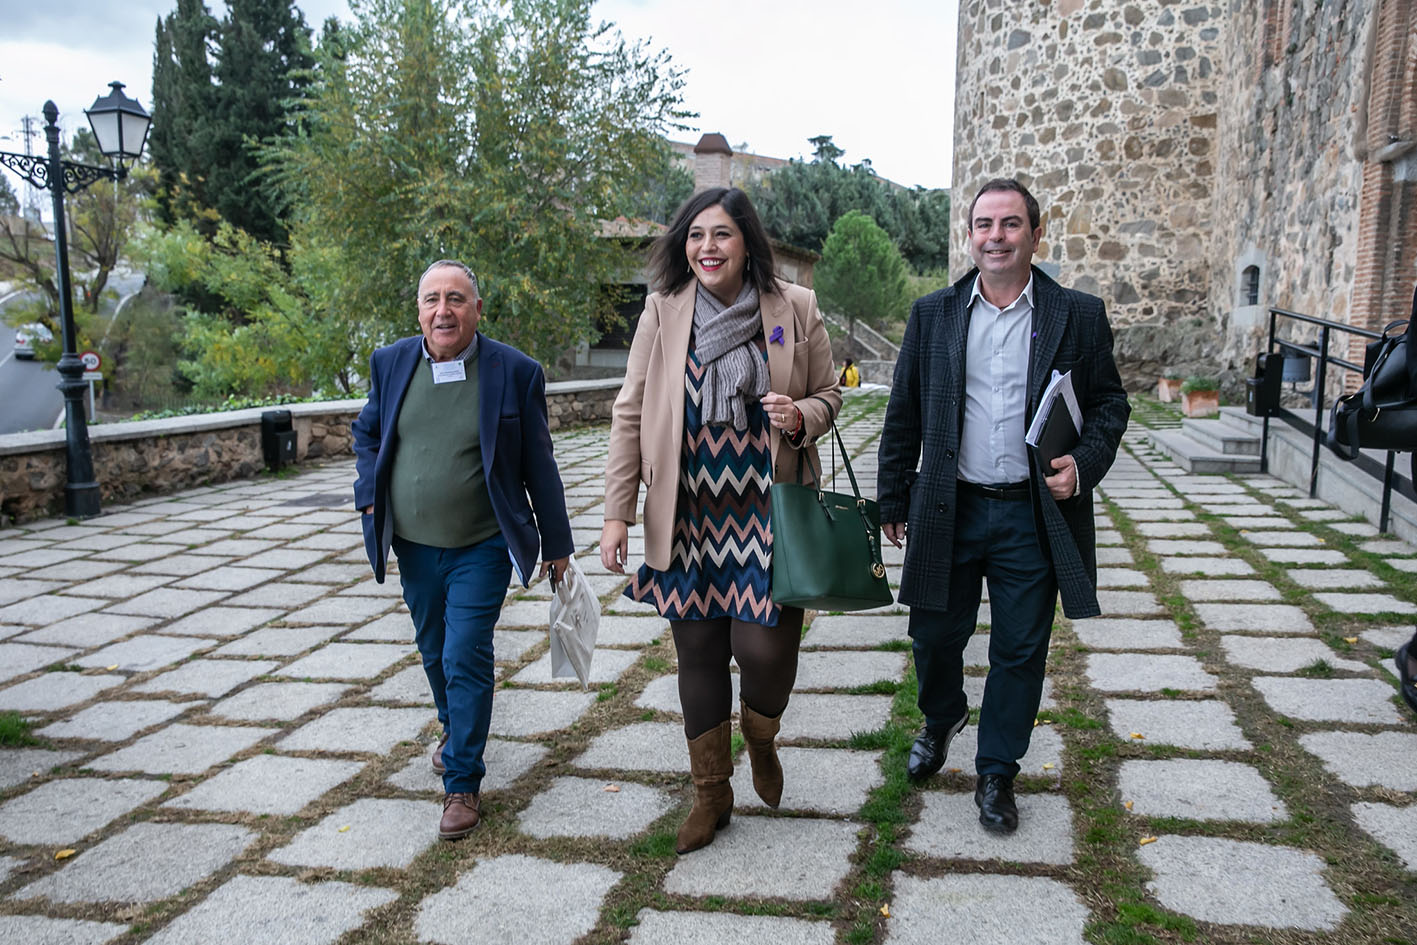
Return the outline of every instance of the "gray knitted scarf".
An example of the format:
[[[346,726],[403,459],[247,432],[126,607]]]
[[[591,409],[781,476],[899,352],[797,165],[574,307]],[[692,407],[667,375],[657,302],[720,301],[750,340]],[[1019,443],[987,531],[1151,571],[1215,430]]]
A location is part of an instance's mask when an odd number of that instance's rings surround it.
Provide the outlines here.
[[[769,373],[761,353],[752,341],[762,328],[757,288],[746,282],[734,303],[727,307],[701,285],[697,287],[694,314],[695,349],[705,371],[701,392],[701,421],[710,424],[730,424],[739,431],[747,428],[747,402],[760,400],[769,390]]]

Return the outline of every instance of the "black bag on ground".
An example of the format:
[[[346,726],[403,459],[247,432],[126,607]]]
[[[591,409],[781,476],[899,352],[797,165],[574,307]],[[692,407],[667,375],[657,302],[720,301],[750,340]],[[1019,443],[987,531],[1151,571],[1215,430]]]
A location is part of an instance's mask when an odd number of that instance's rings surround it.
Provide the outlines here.
[[[1346,460],[1355,459],[1360,449],[1399,451],[1417,451],[1417,353],[1411,340],[1413,320],[1399,320],[1386,325],[1381,338],[1368,345],[1365,353],[1364,382],[1358,391],[1337,398],[1331,409],[1327,443],[1334,453]],[[1417,291],[1414,291],[1413,319],[1417,321]],[[1417,480],[1417,452],[1413,452],[1414,480]]]

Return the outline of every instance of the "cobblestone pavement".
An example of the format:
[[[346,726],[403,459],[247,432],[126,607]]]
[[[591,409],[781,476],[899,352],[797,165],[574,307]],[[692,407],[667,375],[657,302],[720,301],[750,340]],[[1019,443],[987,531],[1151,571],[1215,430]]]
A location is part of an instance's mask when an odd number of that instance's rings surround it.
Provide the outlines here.
[[[1098,505],[1101,618],[1057,626],[1043,711],[1019,783],[1022,826],[1012,837],[984,834],[971,801],[974,726],[956,740],[947,769],[920,789],[891,794],[912,699],[895,693],[910,672],[904,611],[816,616],[806,628],[797,690],[782,727],[786,788],[780,811],[761,808],[740,755],[734,820],[707,849],[676,858],[671,845],[690,796],[668,625],[619,594],[625,579],[604,573],[597,558],[605,429],[555,436],[581,562],[606,605],[590,691],[549,675],[546,587],[512,588],[495,638],[499,669],[482,829],[456,845],[437,841],[441,788],[426,759],[437,727],[397,584],[371,581],[351,500],[351,461],[116,506],[89,522],[44,521],[0,532],[0,709],[28,718],[36,743],[0,747],[0,943],[237,943],[765,942],[1407,942],[1417,933],[1417,724],[1396,697],[1390,652],[1411,632],[1417,551],[1269,477],[1186,476],[1130,434]],[[843,430],[864,489],[873,496],[881,395],[849,397]],[[967,656],[971,702],[978,705],[987,653],[987,606]],[[887,547],[894,583],[901,553]]]

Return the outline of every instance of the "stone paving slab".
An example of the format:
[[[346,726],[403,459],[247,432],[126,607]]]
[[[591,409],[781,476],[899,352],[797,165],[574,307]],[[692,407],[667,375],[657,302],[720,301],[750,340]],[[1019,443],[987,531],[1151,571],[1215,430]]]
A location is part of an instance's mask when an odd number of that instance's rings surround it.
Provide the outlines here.
[[[1208,525],[1200,522],[1174,521],[1159,521],[1153,522],[1139,521],[1136,526],[1137,533],[1145,537],[1164,538],[1209,538],[1213,535]]]
[[[271,582],[223,601],[224,605],[257,608],[278,608],[285,609],[299,606],[324,595],[329,590],[325,586],[301,583],[290,580],[282,582]]]
[[[384,615],[342,636],[342,641],[370,641],[393,642],[405,644],[414,644],[414,630],[410,616],[403,608]]]
[[[1115,547],[1097,548],[1096,558],[1099,566],[1129,564],[1134,563],[1134,559],[1129,550],[1125,548]]]
[[[1149,579],[1145,573],[1133,569],[1112,567],[1099,567],[1097,574],[1097,587],[1102,588],[1126,588],[1145,587],[1149,586]]]
[[[53,672],[0,689],[0,711],[12,710],[27,714],[55,712],[86,701],[125,682],[127,677],[106,674],[90,675],[74,672]]]
[[[1394,690],[1387,684],[1375,679],[1311,679],[1288,677],[1257,676],[1252,679],[1252,684],[1274,711],[1292,718],[1319,721],[1395,724],[1403,720],[1391,700]]]
[[[514,601],[505,605],[502,609],[496,627],[501,628],[531,628],[544,630],[549,627],[549,604],[544,601]]]
[[[162,794],[168,788],[164,782],[130,779],[67,778],[46,782],[33,790],[0,805],[0,835],[14,843],[38,845],[61,845],[72,844],[123,815]]]
[[[1320,758],[1328,772],[1343,782],[1356,787],[1382,787],[1397,791],[1417,792],[1417,766],[1411,762],[1417,755],[1417,734],[1402,732],[1383,732],[1367,734],[1357,732],[1327,731],[1301,735],[1298,740],[1302,748]]]
[[[12,678],[29,673],[58,662],[63,662],[79,651],[65,647],[39,646],[16,643],[2,643],[0,647],[0,680]]]
[[[853,651],[849,652],[804,652],[800,654],[795,690],[822,689],[848,689],[881,681],[897,681],[904,675],[907,656],[903,652]]]
[[[369,701],[380,702],[390,702],[431,706],[435,703],[426,672],[420,662],[400,671],[368,692]]]
[[[1356,537],[1374,537],[1381,534],[1375,526],[1367,522],[1351,521],[1337,521],[1329,525],[1332,529],[1343,534]]]
[[[165,585],[173,580],[172,576],[148,574],[114,574],[74,584],[66,588],[66,592],[81,596],[102,597],[117,599],[138,595]]]
[[[299,728],[278,742],[278,747],[285,751],[313,751],[386,753],[400,742],[414,739],[423,726],[434,717],[427,710],[419,708],[347,707],[334,709]]]
[[[1185,580],[1180,582],[1180,590],[1183,596],[1192,601],[1266,601],[1282,599],[1280,592],[1274,586],[1263,580],[1206,580]]]
[[[568,727],[581,717],[596,701],[595,692],[569,691],[549,691],[503,688],[495,693],[490,728],[491,734],[503,736],[520,737],[536,735]]]
[[[1261,531],[1241,530],[1239,534],[1241,538],[1263,548],[1274,547],[1305,548],[1318,546],[1324,544],[1322,539],[1307,532],[1299,531],[1266,530]]]
[[[146,945],[186,945],[230,940],[233,930],[240,929],[240,945],[333,945],[343,934],[359,927],[369,911],[397,900],[397,892],[380,887],[338,882],[304,882],[290,877],[237,875],[148,940]]]
[[[223,726],[199,726],[174,723],[125,747],[87,763],[87,767],[107,771],[139,771],[152,774],[199,774],[273,734],[271,729]]]
[[[1187,540],[1151,539],[1146,542],[1148,551],[1159,557],[1184,556],[1224,556],[1228,551],[1221,542],[1206,540]]]
[[[1352,805],[1351,809],[1356,823],[1380,844],[1394,851],[1405,869],[1410,872],[1417,872],[1417,803],[1401,807],[1382,803],[1360,802]]]
[[[1154,509],[1136,508],[1128,511],[1128,515],[1134,522],[1183,521],[1195,520],[1195,513],[1188,509]]]
[[[957,942],[972,945],[1021,945],[1025,943],[1047,943],[1051,945],[1085,945],[1084,930],[1090,914],[1069,885],[1051,878],[1004,875],[948,875],[932,878],[921,878],[897,872],[892,880],[895,892],[887,925],[886,945],[937,945]]]
[[[1253,747],[1236,723],[1235,714],[1227,703],[1217,700],[1151,700],[1111,699],[1106,702],[1110,728],[1119,738],[1130,739],[1132,733],[1141,734],[1146,742],[1209,751],[1233,749],[1248,750]]]
[[[963,689],[966,695],[968,705],[976,708],[982,706],[983,694],[986,684],[986,677],[982,675],[975,676],[965,675],[963,682]],[[1053,697],[1053,680],[1045,676],[1040,703],[1040,710],[1056,708],[1056,702]]]
[[[0,790],[7,789],[48,773],[51,769],[69,763],[87,753],[81,751],[21,748],[0,750]]]
[[[102,646],[157,623],[159,618],[126,616],[95,612],[89,612],[54,623],[16,638],[16,642],[70,646],[85,649]]]
[[[1187,691],[1212,691],[1216,688],[1217,678],[1205,670],[1199,660],[1191,656],[1150,654],[1108,653],[1094,653],[1087,656],[1086,673],[1093,686],[1105,692],[1180,690]]]
[[[855,815],[867,800],[869,792],[885,782],[879,764],[884,752],[824,748],[801,748],[785,746],[777,749],[784,774],[784,787],[779,809],[786,811],[807,811],[828,815]],[[738,757],[732,782],[736,810],[768,809],[753,789],[751,765],[745,751]]]
[[[1142,816],[1169,817],[1206,821],[1237,821],[1264,823],[1285,820],[1289,817],[1286,807],[1255,768],[1236,762],[1213,760],[1173,759],[1122,762],[1118,778],[1118,792],[1121,800],[1133,802],[1131,813]]]
[[[174,692],[218,698],[250,680],[273,671],[280,664],[274,661],[197,659],[183,664],[176,669],[160,675],[134,688],[133,692]]]
[[[596,685],[616,682],[640,657],[640,652],[635,650],[621,650],[596,648],[592,656],[588,684]],[[552,676],[551,656],[549,651],[511,677],[511,681],[523,685],[569,684],[579,687],[580,684],[574,676],[556,678]]]
[[[1314,632],[1313,625],[1302,609],[1296,605],[1274,604],[1199,603],[1193,606],[1197,616],[1210,629],[1221,631],[1263,632],[1282,634],[1309,635]]]
[[[554,862],[518,854],[483,859],[457,879],[457,883],[422,900],[414,922],[414,933],[419,941],[450,945],[503,945],[510,942],[535,942],[539,945],[570,945],[596,926],[605,897],[623,875],[599,864]],[[527,890],[556,890],[556,896],[527,896]]]
[[[611,769],[635,771],[651,771],[677,773],[689,771],[689,762],[683,725],[672,722],[638,722],[612,729],[594,738],[583,752],[573,760],[574,766],[585,769]]]
[[[801,643],[806,647],[844,647],[863,649],[879,646],[884,643],[907,640],[909,617],[865,616],[854,614],[836,616],[826,615],[815,617]]]
[[[504,790],[549,754],[549,749],[537,743],[514,741],[489,737],[484,754],[484,761],[487,770],[481,785],[482,792]],[[432,771],[429,754],[426,750],[416,756],[403,768],[388,779],[389,783],[410,791],[442,795],[444,791],[442,776]]]
[[[1063,769],[1063,742],[1058,732],[1051,726],[1038,725],[1032,729],[1028,750],[1022,758],[1018,759],[1022,774],[1039,777],[1058,777]],[[978,725],[967,725],[951,743],[945,767],[946,772],[958,771],[968,773],[974,772],[978,741]]]
[[[187,793],[165,803],[165,807],[182,809],[279,815],[295,815],[312,801],[359,773],[363,766],[360,762],[325,759],[296,758],[267,754],[261,754],[237,763],[203,782]]]
[[[228,557],[188,554],[184,547],[172,546],[170,556],[158,558],[136,564],[130,569],[138,573],[151,573],[168,574],[178,578],[206,572],[229,563],[234,559]]]
[[[1362,589],[1381,588],[1386,586],[1382,580],[1367,570],[1355,569],[1315,569],[1295,568],[1287,571],[1288,577],[1300,586],[1313,590],[1352,589]]]
[[[327,641],[340,632],[342,628],[325,626],[307,627],[282,627],[265,627],[248,633],[212,651],[211,655],[227,657],[248,656],[295,656]]]
[[[1414,634],[1411,626],[1397,626],[1395,627],[1376,627],[1360,631],[1359,636],[1364,640],[1378,647],[1394,651],[1403,644],[1409,642]]]
[[[799,693],[793,695],[783,714],[779,741],[806,739],[841,741],[849,739],[853,734],[877,731],[889,721],[892,697],[887,695],[850,695],[807,693]]]
[[[856,852],[858,825],[842,821],[754,816],[735,816],[726,828],[718,832],[713,843],[679,859],[664,879],[663,889],[671,895],[771,898],[828,901],[851,868],[850,857]]]
[[[1337,670],[1367,673],[1370,669],[1367,664],[1338,657],[1333,650],[1319,640],[1311,638],[1272,638],[1226,635],[1221,637],[1221,643],[1230,662],[1236,665],[1272,673],[1292,673],[1322,660]]]
[[[361,798],[323,818],[320,822],[298,834],[290,843],[267,854],[270,860],[292,866],[328,867],[339,870],[356,870],[382,867],[404,869],[429,846],[438,843],[437,825],[443,809],[439,803],[417,800]]]
[[[367,643],[347,643],[333,642],[275,671],[274,675],[293,678],[314,679],[370,679],[380,675],[395,664],[417,651],[410,645]]]
[[[96,703],[68,718],[39,729],[36,734],[44,738],[59,739],[88,739],[114,742],[125,741],[138,732],[174,718],[190,709],[194,705],[158,700],[127,700]]]
[[[1173,621],[1164,619],[1110,618],[1101,617],[1074,621],[1073,630],[1084,645],[1096,649],[1110,649],[1139,650],[1180,648],[1184,645],[1179,629]]]
[[[1147,884],[1162,906],[1203,921],[1225,924],[1324,931],[1336,928],[1349,911],[1323,880],[1323,859],[1310,852],[1285,847],[1215,838],[1166,835],[1138,850],[1138,859],[1155,874],[1155,879]]]
[[[121,924],[30,915],[0,915],[0,943],[7,945],[103,945],[128,931],[128,925]]]
[[[978,811],[972,792],[956,793],[925,791],[923,795],[923,808],[905,843],[906,849],[923,856],[945,859],[996,860],[1021,863],[1070,864],[1073,859],[1073,817],[1067,798],[1054,794],[1018,793],[1019,825],[1015,833],[1002,835],[990,833],[978,825]]]
[[[666,635],[669,628],[668,621],[661,617],[612,616],[606,615],[601,618],[598,629],[597,646],[644,646]]]
[[[1410,615],[1417,614],[1417,605],[1397,598],[1389,594],[1367,593],[1340,593],[1327,592],[1314,594],[1315,599],[1339,613],[1362,614],[1394,613]]]
[[[695,912],[662,912],[644,908],[636,915],[636,923],[628,940],[629,945],[722,945],[726,943],[771,943],[775,945],[834,945],[836,938],[831,922],[777,916]]]
[[[390,603],[385,597],[337,596],[321,600],[305,608],[288,614],[284,619],[289,624],[344,625],[351,626],[364,623],[390,609]]]
[[[524,655],[537,646],[548,641],[548,631],[520,630],[494,630],[493,641],[495,660],[503,662],[515,662],[520,660]]]
[[[188,657],[196,652],[218,644],[216,639],[155,635],[143,635],[110,645],[90,654],[74,659],[74,663],[80,666],[121,670],[127,672],[141,672],[160,668]]]
[[[1269,561],[1288,564],[1343,565],[1350,561],[1343,552],[1330,549],[1292,548],[1269,548],[1264,551],[1265,556]]]
[[[608,781],[574,777],[558,777],[544,790],[535,796],[519,817],[518,827],[524,834],[541,839],[552,837],[605,837],[623,839],[639,834],[675,806],[668,793],[660,789],[622,780]]]
[[[253,628],[261,626],[282,616],[283,610],[271,608],[237,607],[220,606],[204,608],[154,631],[168,634],[222,637],[226,638],[238,636]]]
[[[351,687],[336,683],[283,682],[257,684],[212,706],[209,712],[219,717],[241,721],[290,721],[321,705],[336,701],[349,691]]]
[[[1097,595],[1098,604],[1104,616],[1142,616],[1162,613],[1163,609],[1153,593],[1147,592],[1098,590]]]
[[[1229,515],[1223,516],[1223,521],[1228,525],[1239,530],[1251,530],[1270,529],[1287,530],[1297,528],[1296,525],[1276,513],[1272,515],[1249,514],[1245,515]]]
[[[66,862],[63,868],[21,889],[13,898],[20,899],[43,897],[56,902],[148,902],[168,898],[210,875],[240,854],[258,836],[255,832],[235,825],[215,824],[166,824],[146,822],[135,824]]]
[[[175,582],[174,587],[208,590],[241,591],[280,577],[284,572],[279,570],[233,566],[212,569]]]
[[[227,596],[225,592],[189,590],[173,588],[161,588],[113,605],[107,608],[108,612],[167,618],[176,618],[212,604]]]

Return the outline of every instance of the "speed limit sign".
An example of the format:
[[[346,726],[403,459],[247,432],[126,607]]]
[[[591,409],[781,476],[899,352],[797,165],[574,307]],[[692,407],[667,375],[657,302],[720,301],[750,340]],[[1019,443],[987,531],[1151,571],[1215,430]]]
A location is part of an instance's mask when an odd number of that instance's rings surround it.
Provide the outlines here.
[[[90,372],[97,371],[101,365],[101,358],[97,352],[88,349],[79,356],[85,370]]]

